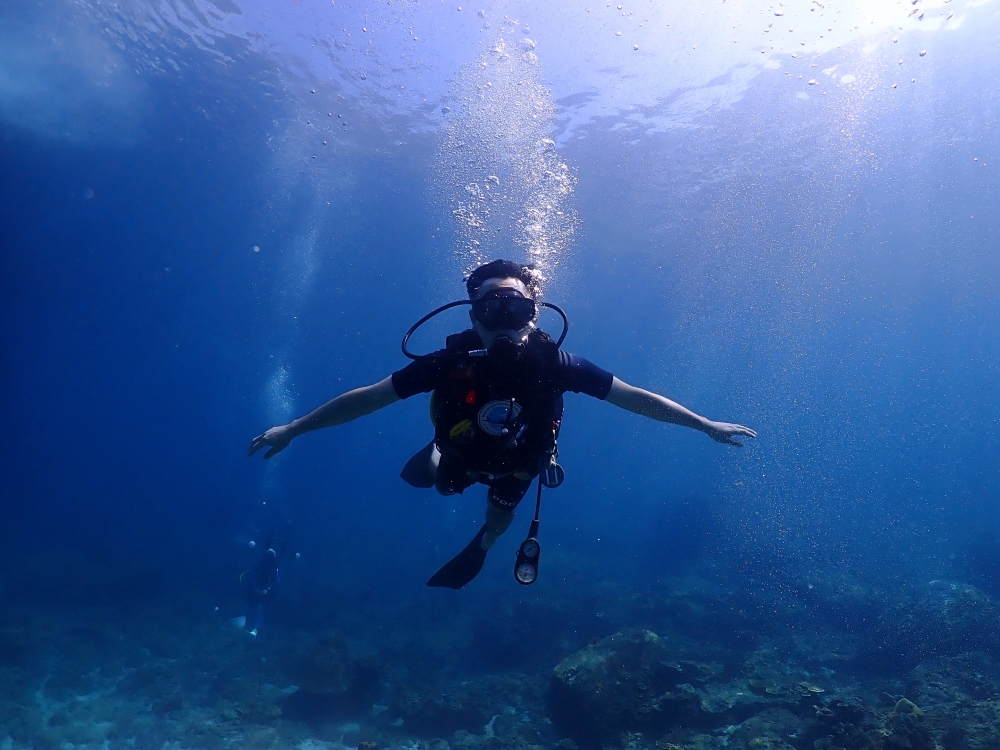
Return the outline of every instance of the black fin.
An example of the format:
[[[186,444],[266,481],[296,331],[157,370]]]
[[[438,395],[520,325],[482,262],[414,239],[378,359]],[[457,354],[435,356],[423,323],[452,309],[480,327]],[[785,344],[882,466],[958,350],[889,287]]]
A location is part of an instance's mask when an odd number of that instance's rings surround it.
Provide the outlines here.
[[[483,566],[488,552],[482,549],[481,543],[487,529],[485,524],[467,547],[439,570],[426,584],[430,587],[444,587],[452,589],[460,589],[473,580],[479,573]]]
[[[437,465],[440,459],[440,455],[437,451],[433,440],[408,460],[400,473],[400,477],[413,487],[422,488],[431,488],[435,486]]]

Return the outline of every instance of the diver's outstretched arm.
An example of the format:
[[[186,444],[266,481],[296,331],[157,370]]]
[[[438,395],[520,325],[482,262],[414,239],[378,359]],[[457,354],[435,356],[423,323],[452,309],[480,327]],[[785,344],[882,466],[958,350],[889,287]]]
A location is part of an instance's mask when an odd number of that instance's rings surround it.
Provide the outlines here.
[[[268,459],[286,448],[292,439],[306,432],[345,423],[374,412],[399,400],[390,376],[375,384],[355,389],[340,395],[306,415],[287,424],[273,427],[253,440],[248,451],[248,456],[265,447],[270,448],[263,458]]]
[[[691,411],[683,406],[660,395],[628,384],[615,377],[612,382],[611,390],[605,400],[623,409],[660,421],[682,425],[704,432],[716,441],[740,447],[741,443],[734,439],[734,435],[756,438],[757,434],[754,430],[741,425],[721,422],[714,422]]]

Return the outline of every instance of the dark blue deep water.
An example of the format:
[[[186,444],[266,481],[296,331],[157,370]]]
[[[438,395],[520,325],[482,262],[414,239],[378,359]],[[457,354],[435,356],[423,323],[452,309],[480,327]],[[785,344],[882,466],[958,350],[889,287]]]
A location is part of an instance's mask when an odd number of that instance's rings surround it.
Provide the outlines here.
[[[295,747],[299,750],[613,750],[1000,747],[1000,45],[1000,4],[994,0],[712,2],[519,0],[458,6],[462,0],[173,0],[4,0],[0,19],[0,749]],[[300,437],[272,461],[245,455],[252,437],[405,366],[399,338],[421,314],[464,295],[463,276],[497,256],[536,264],[546,276],[544,296],[571,316],[566,349],[712,419],[750,425],[760,436],[737,449],[570,392],[559,447],[567,482],[543,496],[541,574],[533,587],[518,586],[510,569],[531,517],[534,488],[477,578],[462,591],[426,588],[427,578],[471,539],[483,521],[484,487],[449,497],[403,484],[398,471],[432,436],[427,396],[417,396],[354,422]],[[287,541],[279,591],[255,638],[230,624],[269,533]],[[416,335],[413,346],[427,352],[468,321],[452,311]]]

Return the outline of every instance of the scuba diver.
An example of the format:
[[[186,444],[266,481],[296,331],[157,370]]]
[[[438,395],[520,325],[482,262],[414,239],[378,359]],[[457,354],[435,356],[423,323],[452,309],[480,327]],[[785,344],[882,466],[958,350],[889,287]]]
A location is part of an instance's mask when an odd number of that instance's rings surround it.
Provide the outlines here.
[[[540,548],[536,539],[542,488],[559,486],[565,474],[556,462],[556,445],[563,414],[563,394],[568,391],[583,393],[640,415],[702,431],[718,442],[740,447],[739,437],[756,437],[755,430],[736,424],[711,421],[660,395],[630,385],[590,362],[559,348],[569,328],[565,312],[549,302],[539,302],[541,276],[534,267],[498,259],[474,270],[465,282],[469,299],[453,302],[435,310],[417,322],[403,338],[403,353],[415,361],[378,383],[346,392],[291,423],[273,427],[252,440],[248,455],[269,447],[263,458],[270,459],[301,434],[322,428],[343,424],[420,393],[432,392],[431,409],[434,439],[407,462],[400,476],[412,486],[437,489],[443,496],[462,492],[477,482],[487,485],[486,520],[473,541],[429,580],[427,586],[460,589],[476,577],[483,566],[488,552],[513,521],[515,509],[537,476],[538,482],[535,515],[529,535],[518,552],[514,578],[525,585],[535,581]],[[414,355],[406,348],[410,336],[422,324],[440,312],[461,305],[470,305],[471,329],[447,337],[445,349],[426,355]],[[555,310],[563,318],[563,332],[557,341],[535,325],[541,306]]]
[[[231,621],[233,626],[246,630],[251,636],[256,637],[263,618],[265,609],[276,597],[280,587],[279,567],[284,557],[288,543],[287,539],[279,539],[272,533],[267,538],[263,555],[254,568],[241,574],[241,580],[245,585],[245,601],[247,614],[235,618]],[[255,543],[251,541],[250,546],[254,547]]]

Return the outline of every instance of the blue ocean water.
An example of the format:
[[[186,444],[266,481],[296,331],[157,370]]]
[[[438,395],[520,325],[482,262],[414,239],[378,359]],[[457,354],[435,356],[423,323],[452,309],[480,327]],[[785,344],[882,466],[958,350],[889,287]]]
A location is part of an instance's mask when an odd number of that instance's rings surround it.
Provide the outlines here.
[[[718,2],[337,2],[25,0],[0,6],[0,286],[3,542],[0,552],[0,747],[359,747],[623,747],[994,747],[1000,742],[1000,635],[1000,525],[997,521],[1000,131],[1000,5],[990,0]],[[571,316],[566,349],[712,419],[750,425],[759,435],[739,449],[569,393],[559,449],[568,480],[542,499],[540,580],[526,588],[512,580],[514,553],[527,531],[534,489],[474,582],[459,592],[427,588],[424,582],[477,532],[485,512],[482,486],[448,498],[403,484],[398,471],[432,436],[427,397],[418,396],[351,423],[302,436],[272,461],[245,456],[251,437],[405,366],[398,340],[423,313],[464,295],[463,276],[497,256],[536,264],[546,276],[544,296]],[[229,625],[269,533],[288,539],[281,588],[255,639]],[[644,629],[658,634],[665,654],[621,656],[626,674],[585,696],[561,692],[570,659],[581,672]],[[661,697],[653,710],[613,685],[656,683],[647,660],[676,667],[699,700]],[[421,330],[414,345],[427,352],[468,323],[458,311]]]

